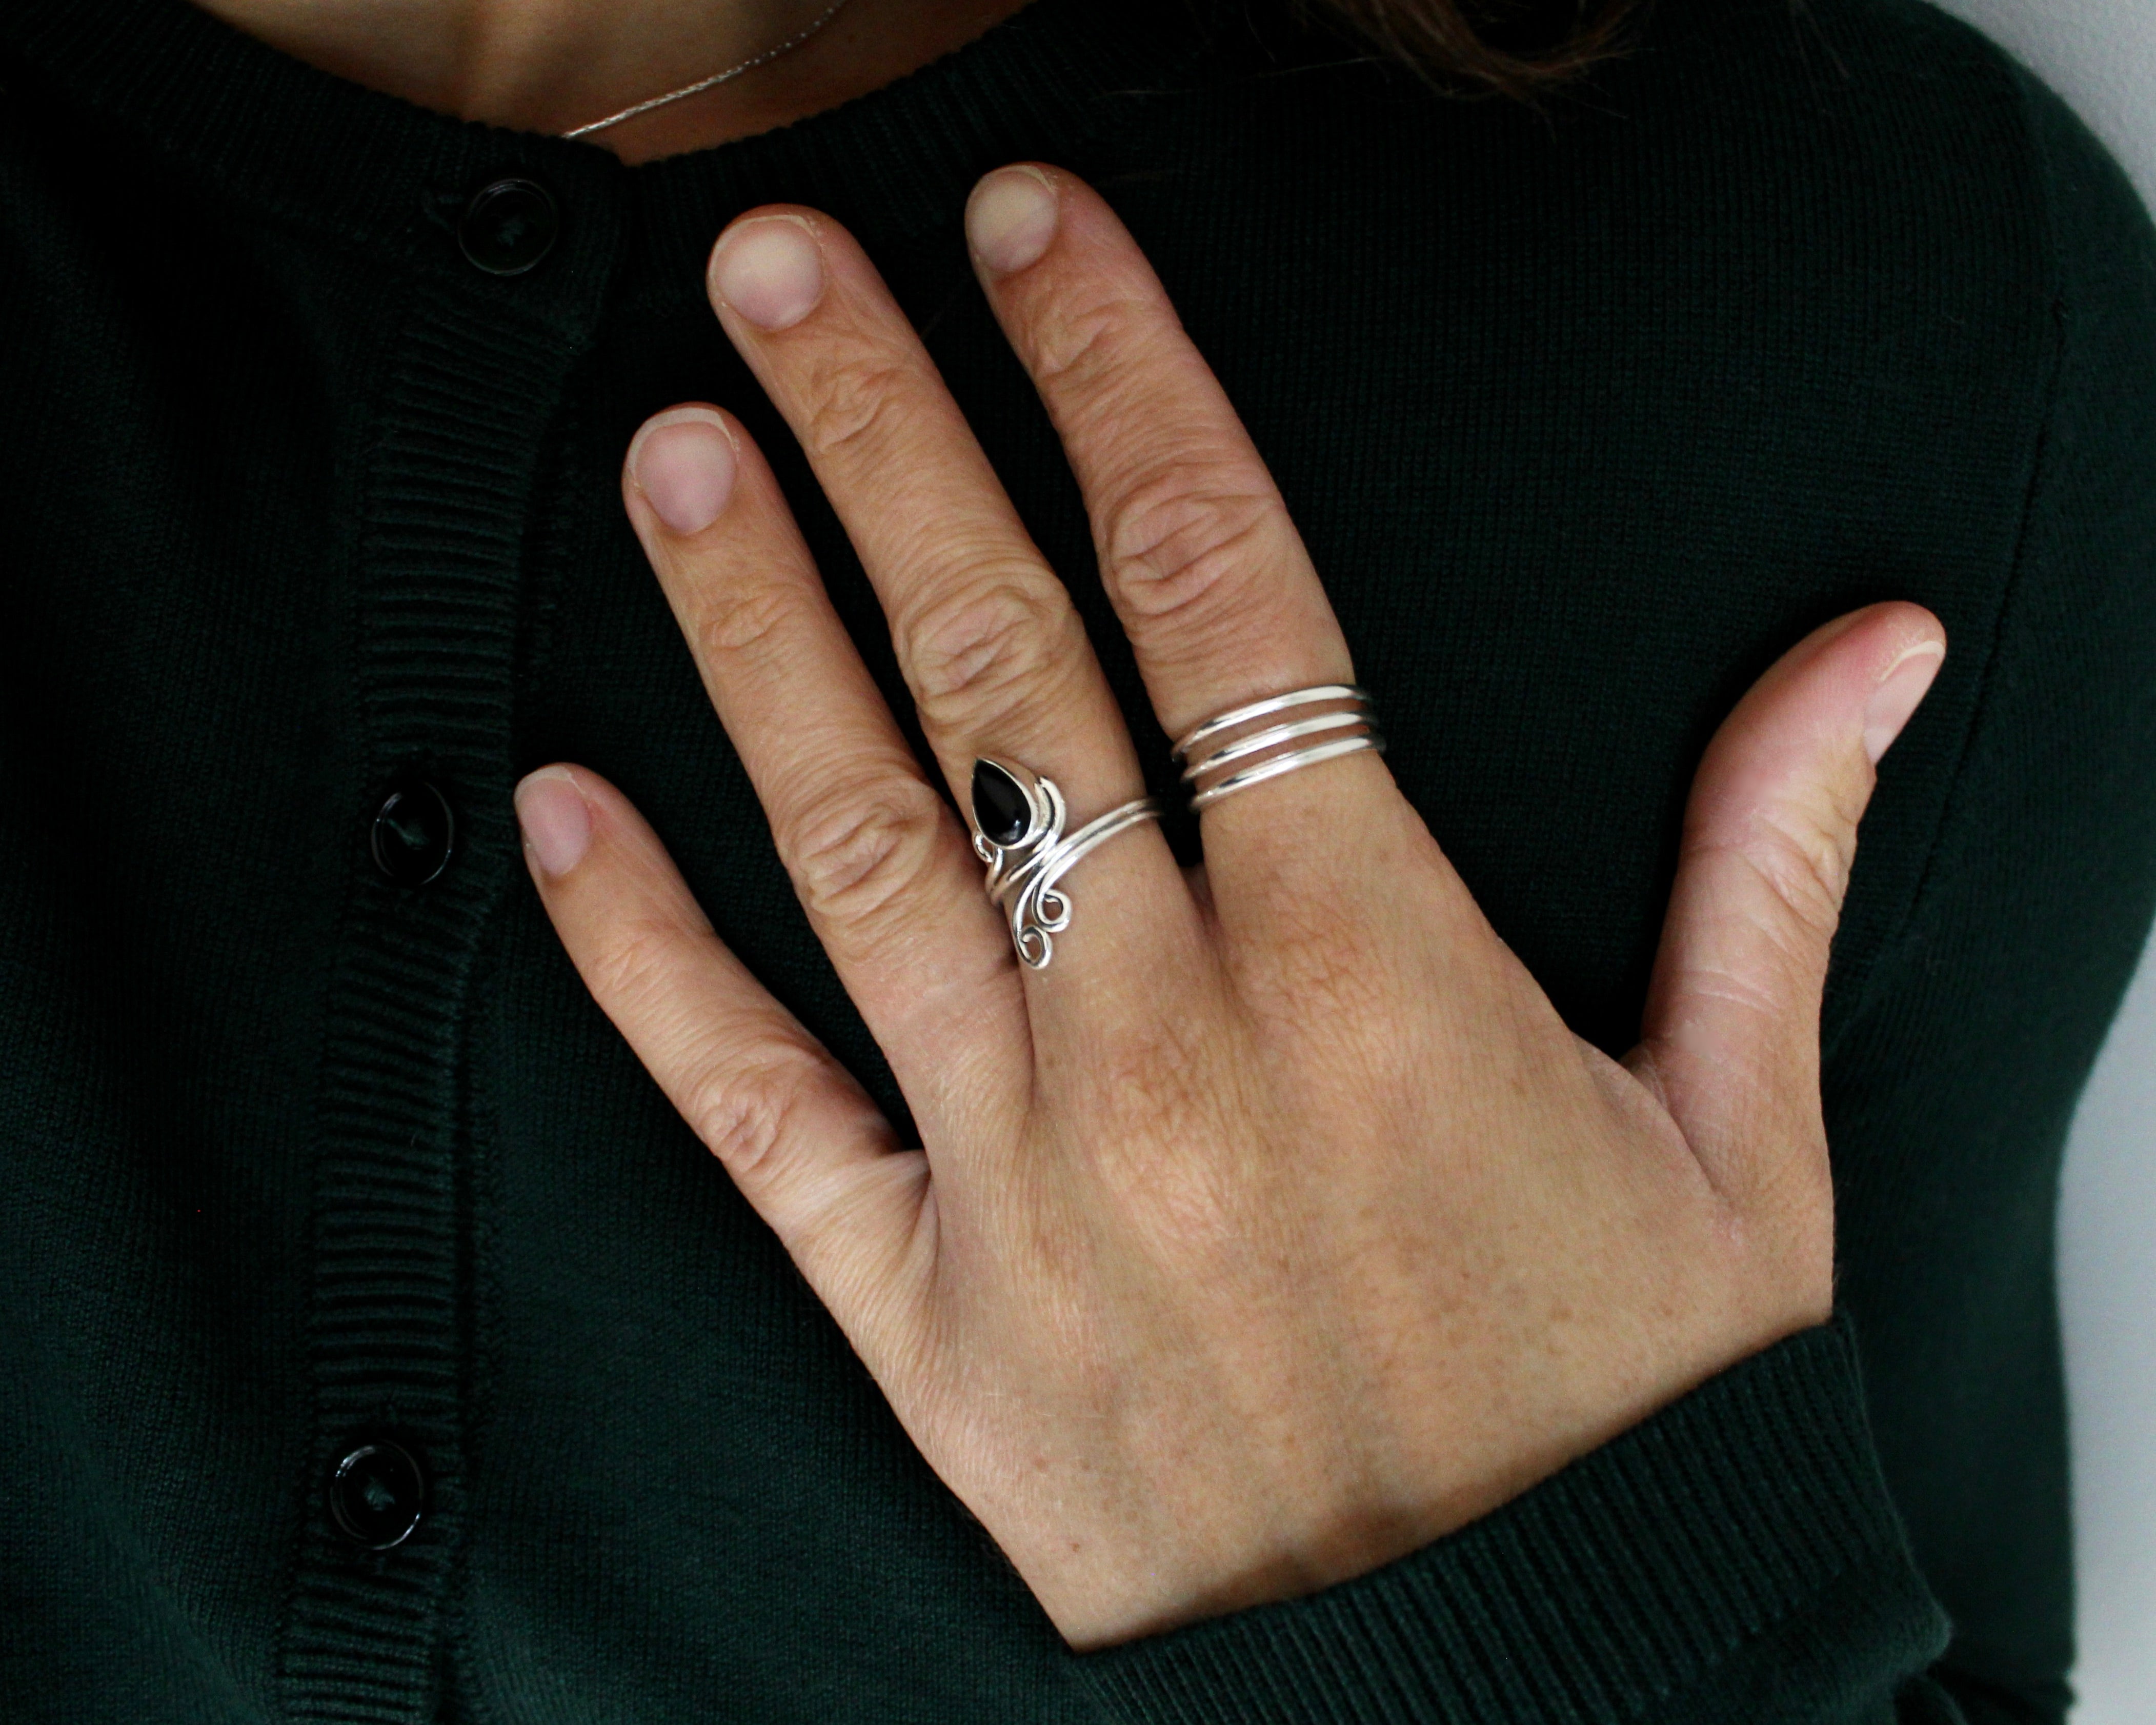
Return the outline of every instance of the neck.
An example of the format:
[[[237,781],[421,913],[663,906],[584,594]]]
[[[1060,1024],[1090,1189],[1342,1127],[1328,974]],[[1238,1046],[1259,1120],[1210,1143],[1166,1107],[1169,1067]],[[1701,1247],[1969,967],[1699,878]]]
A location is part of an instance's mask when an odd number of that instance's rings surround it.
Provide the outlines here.
[[[196,0],[208,11],[273,46],[330,72],[439,111],[513,128],[560,134],[709,76],[767,51],[812,26],[831,0]],[[633,162],[724,142],[784,125],[880,87],[969,41],[1024,5],[1026,0],[852,0],[800,44],[716,87],[591,135],[589,141]]]

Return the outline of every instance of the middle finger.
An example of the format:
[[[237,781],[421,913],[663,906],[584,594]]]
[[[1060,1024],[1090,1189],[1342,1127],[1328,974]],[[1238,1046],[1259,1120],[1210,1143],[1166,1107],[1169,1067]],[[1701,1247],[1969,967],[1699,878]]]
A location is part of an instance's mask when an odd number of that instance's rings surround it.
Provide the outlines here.
[[[1067,593],[1034,546],[928,356],[865,254],[839,225],[814,212],[777,206],[737,219],[715,244],[707,279],[721,324],[798,439],[877,593],[928,741],[962,805],[979,753],[1001,752],[1059,782],[1075,823],[1140,793],[1143,783],[1128,734]]]

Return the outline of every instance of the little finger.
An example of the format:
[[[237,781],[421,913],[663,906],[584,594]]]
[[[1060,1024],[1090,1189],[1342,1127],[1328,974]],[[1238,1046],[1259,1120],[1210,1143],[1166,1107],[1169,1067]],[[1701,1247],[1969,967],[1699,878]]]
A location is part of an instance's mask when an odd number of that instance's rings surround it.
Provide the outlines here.
[[[613,787],[586,769],[556,765],[529,775],[516,788],[528,865],[548,914],[587,987],[690,1127],[716,1156],[850,1332],[862,1315],[864,1291],[879,1291],[865,1309],[881,1311],[901,1286],[927,1182],[925,1158],[896,1149],[889,1127],[860,1087],[718,941],[652,831]]]

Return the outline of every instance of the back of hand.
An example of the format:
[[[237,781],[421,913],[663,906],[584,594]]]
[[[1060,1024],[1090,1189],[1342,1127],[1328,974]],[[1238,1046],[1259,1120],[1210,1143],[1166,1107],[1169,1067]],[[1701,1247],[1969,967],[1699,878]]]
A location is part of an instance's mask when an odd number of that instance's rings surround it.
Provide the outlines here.
[[[519,787],[527,851],[548,912],[594,997],[778,1235],[859,1351],[927,1459],[998,1540],[1070,1644],[1094,1647],[1360,1574],[1475,1518],[1738,1359],[1829,1315],[1834,1244],[1816,1029],[1828,949],[1875,762],[1928,688],[1944,642],[1929,613],[1891,603],[1840,618],[1791,649],[1726,721],[1700,767],[1640,1043],[1620,1065],[1577,1039],[1491,928],[1372,747],[1305,760],[1204,809],[1204,868],[1185,873],[1142,818],[1079,855],[1034,907],[1053,952],[1014,952],[1023,917],[983,893],[982,860],[1026,847],[1032,774],[1055,786],[1072,832],[1142,793],[1136,752],[1066,593],[1029,537],[918,341],[852,238],[816,212],[773,206],[743,215],[717,241],[709,283],[721,322],[798,438],[875,587],[936,763],[962,809],[976,809],[976,762],[1006,762],[969,829],[923,773],[834,612],[770,469],[732,416],[696,404],[659,414],[629,451],[624,498],[815,929],[904,1089],[923,1143],[902,1147],[857,1086],[718,942],[651,831],[612,787],[583,768],[548,767]],[[1099,196],[1061,170],[1020,164],[977,186],[967,218],[979,281],[1053,418],[1088,506],[1101,573],[1169,736],[1265,696],[1353,681],[1348,648],[1272,480],[1141,254]]]

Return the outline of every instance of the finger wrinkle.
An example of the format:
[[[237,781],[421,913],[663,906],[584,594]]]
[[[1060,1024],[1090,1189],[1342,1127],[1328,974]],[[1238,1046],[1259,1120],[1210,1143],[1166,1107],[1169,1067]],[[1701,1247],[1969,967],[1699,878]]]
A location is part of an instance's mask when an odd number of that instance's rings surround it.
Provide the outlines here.
[[[1060,585],[1028,576],[1003,576],[976,580],[958,592],[935,596],[921,606],[906,629],[910,679],[918,701],[957,717],[978,714],[998,696],[1017,685],[1031,694],[1058,675],[1086,647],[1083,626]]]

